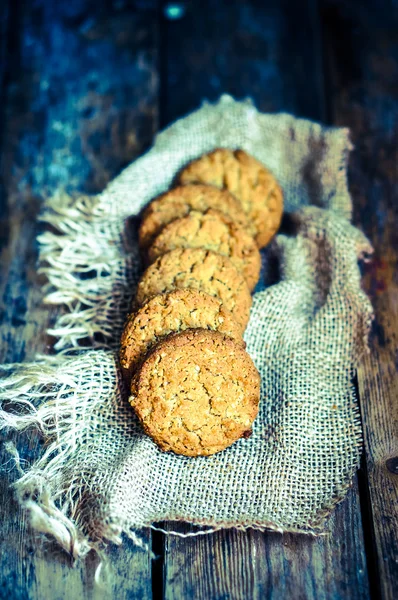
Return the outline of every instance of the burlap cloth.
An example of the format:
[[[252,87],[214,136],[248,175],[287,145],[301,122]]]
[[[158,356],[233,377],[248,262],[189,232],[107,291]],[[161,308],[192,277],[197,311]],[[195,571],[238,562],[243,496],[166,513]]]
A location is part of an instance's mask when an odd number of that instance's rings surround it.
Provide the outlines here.
[[[225,527],[252,527],[282,531],[318,533],[335,504],[343,498],[358,465],[361,448],[361,424],[352,381],[355,366],[365,346],[372,313],[368,299],[361,290],[357,259],[372,250],[363,235],[349,223],[352,208],[346,180],[346,163],[350,146],[347,129],[328,128],[284,114],[260,114],[249,101],[240,103],[225,95],[216,105],[207,105],[159,134],[152,150],[121,173],[100,196],[72,201],[63,195],[47,203],[42,219],[59,230],[59,235],[49,231],[40,236],[42,270],[49,279],[46,302],[63,304],[67,307],[50,333],[58,338],[56,356],[38,358],[35,363],[9,366],[9,376],[2,381],[3,410],[1,416],[3,425],[18,430],[37,425],[47,441],[42,457],[15,484],[19,501],[26,507],[36,530],[51,534],[76,557],[107,541],[120,542],[123,531],[138,543],[137,529],[157,522],[184,520],[212,530]],[[167,189],[178,169],[196,156],[221,146],[246,150],[268,166],[283,186],[286,212],[294,214],[290,234],[279,235],[265,254],[262,283],[255,293],[250,321],[245,336],[248,350],[262,377],[260,412],[250,440],[240,440],[230,448],[211,457],[189,458],[160,452],[151,439],[143,433],[126,399],[115,361],[119,337],[140,270],[135,225],[125,219],[136,214],[153,197]],[[88,338],[91,348],[70,351]]]

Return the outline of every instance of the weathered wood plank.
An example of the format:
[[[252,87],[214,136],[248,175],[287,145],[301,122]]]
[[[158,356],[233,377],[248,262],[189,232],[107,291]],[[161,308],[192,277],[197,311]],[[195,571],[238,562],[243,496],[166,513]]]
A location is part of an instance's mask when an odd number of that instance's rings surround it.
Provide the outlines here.
[[[365,10],[361,2],[324,1],[322,13],[327,51],[326,56],[331,72],[330,89],[331,105],[334,123],[351,127],[355,148],[350,165],[350,177],[355,206],[355,221],[371,239],[375,249],[375,260],[365,271],[364,286],[372,300],[376,315],[370,353],[358,371],[358,377],[364,430],[366,463],[374,537],[379,573],[378,583],[382,598],[396,598],[398,586],[398,402],[397,350],[398,346],[398,283],[396,277],[398,258],[397,220],[398,216],[398,108],[397,91],[398,69],[398,7],[391,2],[368,2]]]
[[[97,192],[125,165],[148,146],[157,127],[157,7],[155,2],[138,3],[132,7],[120,2],[96,3],[90,0],[56,3],[49,0],[39,0],[33,3],[11,2],[7,23],[13,25],[7,36],[6,86],[1,100],[2,122],[0,211],[2,236],[0,280],[0,362],[31,360],[37,351],[45,351],[47,342],[45,331],[55,314],[42,306],[41,282],[36,273],[37,249],[35,239],[37,232],[36,218],[43,196],[61,188]],[[151,562],[148,554],[128,543],[121,549],[109,551],[114,568],[108,586],[102,591],[93,589],[93,577],[98,561],[95,557],[71,570],[69,557],[37,539],[26,526],[24,515],[14,503],[8,484],[15,474],[11,473],[0,483],[0,597],[25,598],[126,597],[151,598]],[[24,459],[33,460],[41,440],[32,434],[18,445]],[[2,447],[0,462],[9,460]],[[146,540],[150,542],[150,533],[146,532]]]
[[[220,3],[187,3],[185,13],[179,20],[163,21],[166,32],[162,56],[166,63],[162,70],[167,76],[167,86],[161,93],[161,122],[166,123],[195,108],[203,98],[216,99],[222,92],[229,92],[239,98],[251,96],[260,109],[268,111],[286,110],[307,118],[324,119],[325,114],[320,44],[315,3],[258,2],[252,1],[243,3],[235,2],[228,3],[228,9]],[[224,531],[205,537],[183,539],[172,537],[165,538],[164,589],[167,600],[187,597],[208,599],[241,598],[368,598],[369,590],[358,489],[356,483],[347,498],[330,520],[328,537],[313,539],[305,536],[279,535],[271,533]]]
[[[365,559],[362,547],[360,514],[356,502],[357,491],[355,487],[350,492],[346,502],[338,507],[331,519],[331,534],[326,537],[310,538],[299,535],[269,533],[265,534],[252,530],[245,532],[231,530],[194,538],[168,538],[166,547],[167,569],[165,596],[167,600],[183,598],[220,600],[226,598],[237,600],[250,598],[254,600],[293,598],[300,600],[312,598],[329,600],[345,598],[356,599],[368,597],[368,586]]]

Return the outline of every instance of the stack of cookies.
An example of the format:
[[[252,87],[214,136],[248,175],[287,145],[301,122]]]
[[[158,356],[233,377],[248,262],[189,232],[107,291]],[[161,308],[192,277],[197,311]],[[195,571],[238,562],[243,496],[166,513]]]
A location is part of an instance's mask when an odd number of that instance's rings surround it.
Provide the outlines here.
[[[162,450],[190,456],[210,455],[224,449],[240,438],[249,436],[258,411],[260,378],[241,338],[249,318],[252,291],[258,282],[261,263],[259,248],[266,246],[279,228],[283,210],[283,198],[281,189],[274,177],[261,163],[241,150],[218,149],[192,162],[181,171],[174,188],[152,201],[144,212],[139,234],[139,242],[148,265],[139,283],[135,303],[136,310],[128,317],[121,340],[120,363],[131,391],[129,400],[146,431]]]

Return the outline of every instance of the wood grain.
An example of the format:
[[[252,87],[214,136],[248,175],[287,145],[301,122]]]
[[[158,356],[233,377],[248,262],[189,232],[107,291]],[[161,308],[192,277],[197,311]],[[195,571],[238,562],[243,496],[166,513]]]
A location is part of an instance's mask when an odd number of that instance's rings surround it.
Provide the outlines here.
[[[224,90],[239,98],[251,96],[259,108],[266,111],[287,110],[304,117],[322,120],[325,115],[321,51],[315,3],[252,2],[231,2],[228,11],[209,2],[187,3],[185,14],[181,19],[166,23],[166,42],[162,54],[167,81],[166,89],[161,92],[161,122],[166,123],[196,107],[203,98],[216,99]],[[182,539],[175,537],[165,539],[164,594],[168,600],[188,597],[200,599],[281,598],[368,598],[369,588],[358,488],[356,484],[328,524],[329,536],[315,539],[309,537],[255,532],[222,531],[208,537]],[[190,532],[191,528],[187,525],[183,531]]]
[[[327,51],[327,64],[331,77],[331,106],[333,122],[351,127],[355,150],[350,161],[350,186],[354,198],[355,220],[372,241],[375,251],[374,261],[365,269],[364,287],[371,298],[376,315],[371,342],[371,353],[366,356],[358,371],[358,376],[364,432],[368,490],[378,570],[377,593],[384,599],[396,598],[398,587],[398,377],[397,371],[398,331],[398,283],[397,279],[398,249],[397,223],[398,215],[397,193],[398,189],[398,41],[396,33],[398,26],[398,8],[389,2],[368,2],[364,11],[360,1],[345,2],[325,2],[322,14]]]
[[[266,533],[250,530],[244,533],[234,530],[217,532],[211,535],[185,539],[166,538],[166,565],[165,598],[171,600],[183,598],[221,600],[227,598],[231,600],[253,600],[293,598],[299,600],[312,598],[329,600],[345,598],[364,599],[369,597],[366,565],[362,545],[360,513],[357,508],[357,489],[353,488],[349,493],[347,501],[336,509],[330,521],[330,534],[326,537],[311,538],[299,535]]]
[[[119,2],[100,3],[85,1],[54,3],[49,0],[38,0],[34,3],[10,2],[7,14],[2,8],[0,23],[3,31],[7,16],[8,32],[0,50],[7,59],[1,102],[2,118],[0,210],[1,223],[0,318],[1,362],[32,360],[37,351],[50,350],[51,340],[46,339],[45,330],[54,320],[55,312],[42,307],[41,280],[36,274],[37,250],[35,239],[38,232],[36,220],[43,196],[63,188],[97,193],[126,164],[149,145],[157,125],[157,31],[156,6],[148,1],[143,8],[130,8]],[[118,551],[110,550],[114,569],[106,587],[102,590],[93,587],[93,577],[98,561],[94,556],[71,570],[69,557],[30,532],[25,523],[25,516],[14,503],[9,484],[15,476],[11,461],[1,448],[0,463],[6,463],[0,488],[0,596],[29,599],[125,596],[143,598],[151,598],[151,562],[148,554],[128,543]],[[17,442],[23,460],[33,462],[42,441],[32,434]],[[150,544],[149,531],[143,534]]]

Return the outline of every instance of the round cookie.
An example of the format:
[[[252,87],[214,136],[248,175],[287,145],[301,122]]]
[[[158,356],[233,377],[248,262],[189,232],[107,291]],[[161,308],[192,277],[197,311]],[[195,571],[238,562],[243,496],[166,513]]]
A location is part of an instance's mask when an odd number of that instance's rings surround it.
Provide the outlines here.
[[[257,415],[260,391],[260,377],[248,353],[236,342],[218,332],[195,329],[173,335],[160,342],[148,356],[132,380],[130,402],[142,424],[145,431],[163,451],[170,451],[187,456],[207,456],[223,450],[240,438],[250,436],[252,424]]]
[[[187,329],[194,329],[199,328],[218,331],[236,340],[238,344],[245,345],[242,339],[242,331],[230,312],[223,307],[221,300],[198,290],[188,289],[180,289],[164,294],[158,295],[147,301],[136,313],[132,313],[128,318],[121,338],[120,363],[123,370],[127,376],[131,375],[147,352],[162,338],[172,333],[177,333]]]
[[[191,162],[180,173],[177,181],[181,184],[205,183],[227,190],[235,196],[241,203],[248,217],[256,229],[256,241],[259,247],[263,247],[267,245],[279,228],[283,211],[283,196],[281,188],[273,175],[268,171],[264,165],[242,150],[218,149]]]
[[[191,185],[179,186],[151,201],[144,211],[139,232],[139,246],[144,249],[148,248],[164,227],[174,220],[186,216],[193,210],[205,213],[210,207],[227,215],[238,225],[249,231],[249,223],[245,213],[239,201],[226,190],[221,190],[213,186],[195,184]]]
[[[261,265],[261,259],[259,251],[253,238],[242,228],[234,224],[230,218],[219,211],[209,209],[205,214],[194,210],[187,216],[173,221],[165,227],[155,239],[148,251],[148,257],[150,262],[169,251],[178,248],[202,248],[213,251],[230,258],[232,262],[244,276],[250,290],[254,289],[258,281]]]
[[[158,294],[167,292],[175,289],[188,288],[199,290],[219,298],[222,302],[225,308],[231,312],[243,331],[248,322],[252,300],[249,289],[242,275],[227,257],[199,248],[194,249],[176,249],[160,257],[146,270],[141,278],[137,288],[136,303],[140,306],[148,299]]]

